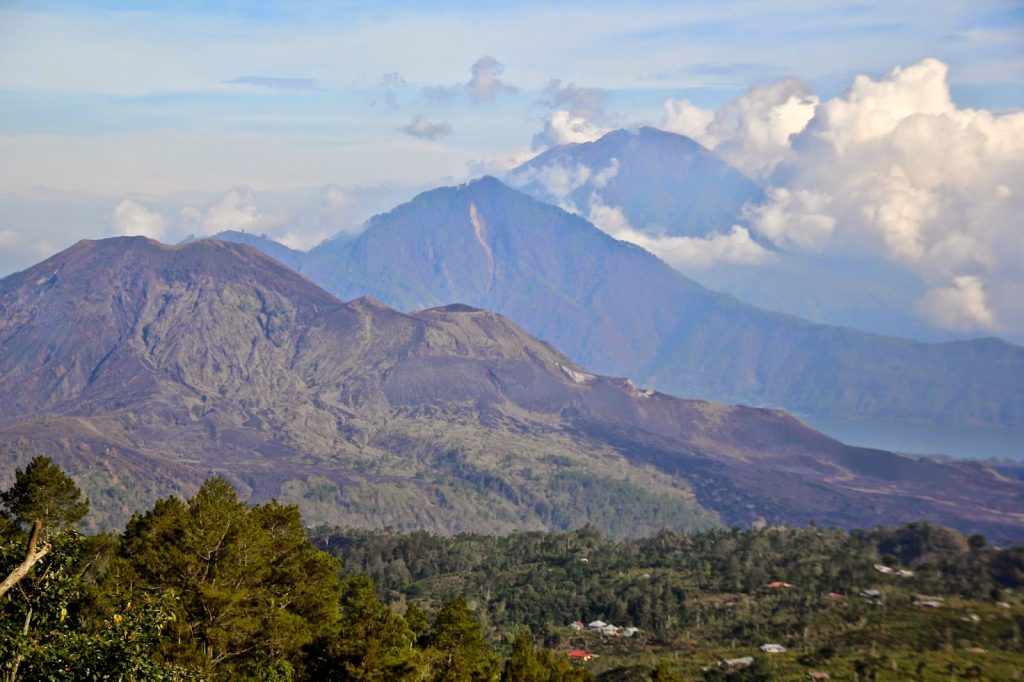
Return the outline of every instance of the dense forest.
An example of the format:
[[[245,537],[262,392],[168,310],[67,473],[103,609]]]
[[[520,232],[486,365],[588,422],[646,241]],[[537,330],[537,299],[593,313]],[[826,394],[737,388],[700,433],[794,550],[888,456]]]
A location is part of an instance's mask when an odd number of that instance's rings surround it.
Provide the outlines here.
[[[553,682],[576,680],[882,680],[1019,679],[1024,663],[1024,547],[991,547],[981,535],[968,536],[926,523],[848,532],[834,529],[769,527],[684,533],[667,530],[647,539],[616,543],[589,527],[561,533],[442,537],[422,532],[307,530],[296,508],[272,502],[250,506],[222,479],[211,479],[189,499],[167,498],[132,518],[120,534],[84,535],[79,528],[90,507],[77,487],[53,462],[40,456],[31,462],[0,495],[0,680],[493,680]]]

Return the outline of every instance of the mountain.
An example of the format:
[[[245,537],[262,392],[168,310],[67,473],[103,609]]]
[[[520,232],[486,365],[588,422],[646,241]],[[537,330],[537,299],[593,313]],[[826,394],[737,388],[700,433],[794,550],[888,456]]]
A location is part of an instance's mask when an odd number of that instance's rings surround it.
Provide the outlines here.
[[[927,294],[927,287],[917,276],[882,259],[792,252],[775,246],[743,216],[745,204],[758,204],[764,199],[761,187],[708,149],[688,137],[648,127],[633,131],[616,129],[594,142],[556,146],[507,173],[505,182],[535,198],[585,216],[602,216],[601,208],[616,208],[634,229],[654,239],[665,236],[705,237],[729,233],[734,223],[746,227],[771,256],[758,263],[721,261],[676,264],[680,271],[709,288],[729,294],[761,308],[792,314],[815,322],[840,325],[874,333],[931,341],[962,339],[964,334],[934,328],[915,313],[915,303]]]
[[[1024,349],[993,339],[931,344],[862,333],[758,309],[701,287],[639,247],[615,240],[581,218],[512,190],[492,177],[461,186],[431,191],[370,221],[359,239],[338,247],[327,241],[309,253],[303,272],[341,299],[369,294],[389,305],[407,311],[459,301],[499,312],[596,372],[627,377],[670,393],[734,403],[771,406],[810,416],[928,425],[951,424],[999,429],[1024,427]]]
[[[238,230],[225,230],[206,238],[248,245],[268,255],[296,271],[301,271],[305,252],[288,247],[265,235],[258,235]],[[204,238],[198,238],[193,235],[183,241],[188,242],[197,241]]]
[[[593,142],[556,146],[510,171],[506,178],[508,184],[539,200],[562,206],[572,206],[585,216],[594,202],[621,208],[634,228],[678,236],[702,236],[715,231],[727,231],[740,217],[745,203],[761,201],[762,191],[757,184],[738,170],[690,138],[649,127],[643,127],[635,131],[616,130]]]
[[[308,522],[363,527],[425,528],[446,532],[578,527],[589,522],[617,536],[645,534],[662,527],[690,528],[755,522],[873,525],[921,517],[999,537],[1024,537],[1024,485],[976,464],[944,464],[842,445],[777,411],[682,399],[635,387],[631,381],[595,375],[499,315],[457,304],[404,315],[366,297],[345,304],[278,262],[244,245],[209,240],[170,246],[139,237],[80,243],[22,273],[0,280],[0,425],[2,479],[33,455],[47,453],[72,472],[91,497],[96,525],[115,525],[162,494],[191,491],[206,475],[225,475],[252,500],[274,498],[299,504]],[[494,207],[481,203],[482,217]]]

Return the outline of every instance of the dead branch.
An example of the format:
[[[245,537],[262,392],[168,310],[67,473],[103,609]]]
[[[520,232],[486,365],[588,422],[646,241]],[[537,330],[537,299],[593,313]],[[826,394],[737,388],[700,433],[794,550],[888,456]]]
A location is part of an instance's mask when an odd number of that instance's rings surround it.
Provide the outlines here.
[[[22,563],[13,569],[0,585],[0,598],[30,572],[34,565],[46,556],[52,547],[46,541],[37,552],[36,548],[42,527],[41,520],[35,519],[30,534],[25,557]]]

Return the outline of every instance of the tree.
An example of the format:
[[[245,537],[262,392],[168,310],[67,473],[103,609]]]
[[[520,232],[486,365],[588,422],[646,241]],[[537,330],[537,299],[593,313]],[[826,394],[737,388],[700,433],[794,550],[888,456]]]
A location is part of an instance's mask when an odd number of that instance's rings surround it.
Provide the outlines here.
[[[42,533],[44,538],[57,532],[64,528],[77,526],[88,512],[89,503],[73,480],[68,476],[49,458],[37,455],[26,467],[15,472],[15,481],[12,487],[0,494],[0,501],[5,509],[5,514],[13,525],[23,528],[31,527],[37,518],[42,523]]]
[[[427,646],[434,652],[437,664],[433,679],[439,682],[483,681],[492,679],[496,666],[495,656],[484,640],[481,624],[470,610],[464,598],[459,597],[441,607],[435,618],[430,632],[427,637]]]
[[[541,666],[535,654],[532,638],[529,629],[524,627],[517,631],[512,641],[512,649],[504,664],[501,676],[501,682],[546,682],[549,678],[548,672]]]
[[[300,660],[303,647],[336,623],[339,593],[338,562],[310,544],[297,509],[273,502],[251,508],[239,500],[232,486],[222,479],[211,479],[187,503],[172,497],[158,502],[149,513],[133,517],[122,536],[120,551],[124,575],[113,575],[119,583],[136,582],[145,589],[163,591],[173,596],[178,607],[173,636],[165,644],[165,654],[180,662],[194,662],[215,677],[248,678],[287,678]]]
[[[363,574],[347,578],[343,583],[340,604],[340,614],[336,631],[315,640],[308,648],[310,653],[306,671],[311,679],[338,679],[383,682],[410,678],[416,670],[413,652],[414,634],[400,615],[394,613],[378,599],[371,579]]]
[[[39,537],[41,533],[42,525],[40,521],[36,520],[33,525],[28,537],[24,559],[19,563],[11,568],[6,578],[0,581],[0,597],[2,597],[21,580],[28,575],[32,568],[50,552],[52,546],[48,543],[37,549]]]
[[[651,676],[652,682],[682,682],[683,678],[677,670],[668,660],[661,659]]]

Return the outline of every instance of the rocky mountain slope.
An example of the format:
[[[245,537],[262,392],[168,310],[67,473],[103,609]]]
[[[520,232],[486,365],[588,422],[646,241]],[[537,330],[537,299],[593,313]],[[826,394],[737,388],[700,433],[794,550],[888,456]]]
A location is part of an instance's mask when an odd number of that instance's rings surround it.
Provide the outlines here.
[[[309,277],[343,299],[369,294],[389,305],[407,311],[456,301],[497,311],[595,371],[630,378],[678,395],[781,408],[804,415],[1017,428],[1024,425],[1024,349],[994,339],[934,344],[920,343],[829,326],[759,309],[701,287],[639,247],[615,240],[581,218],[516,192],[492,177],[461,186],[434,190],[371,220],[360,238],[339,247],[328,241],[312,251],[303,266]]]
[[[343,303],[284,266],[249,247],[212,240],[169,247],[140,237],[82,242],[22,273],[0,280],[0,459],[4,479],[34,454],[49,454],[73,473],[92,498],[95,525],[115,525],[159,495],[190,490],[206,475],[224,474],[253,499],[277,498],[300,504],[308,522],[368,527],[425,528],[446,532],[576,527],[589,522],[617,536],[644,534],[665,526],[688,528],[756,521],[866,525],[923,517],[1000,537],[1024,537],[1024,486],[976,464],[947,465],[843,446],[780,412],[676,398],[592,373],[499,315],[456,304],[406,315],[367,298]]]

